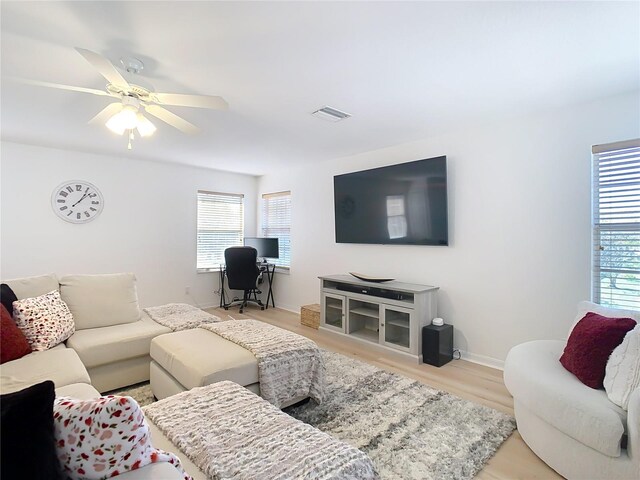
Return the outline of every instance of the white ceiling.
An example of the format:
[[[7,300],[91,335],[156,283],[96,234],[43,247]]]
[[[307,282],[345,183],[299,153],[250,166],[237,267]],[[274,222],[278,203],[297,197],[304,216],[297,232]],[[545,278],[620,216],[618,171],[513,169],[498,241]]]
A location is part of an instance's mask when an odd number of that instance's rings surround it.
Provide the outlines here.
[[[276,168],[358,153],[426,137],[465,124],[515,116],[637,90],[640,77],[640,2],[635,2],[237,2],[1,2],[2,139],[95,152],[177,162],[259,175]],[[136,140],[132,152],[126,151],[126,140],[101,127],[86,123],[111,100],[107,97],[14,84],[4,79],[11,76],[103,89],[106,83],[73,48],[77,46],[99,52],[116,64],[121,56],[133,55],[145,61],[144,79],[159,91],[224,96],[231,108],[226,112],[174,107],[170,109],[202,128],[200,135],[189,137],[157,121],[158,132],[149,139]],[[353,118],[337,123],[324,122],[309,113],[326,104],[353,114]]]

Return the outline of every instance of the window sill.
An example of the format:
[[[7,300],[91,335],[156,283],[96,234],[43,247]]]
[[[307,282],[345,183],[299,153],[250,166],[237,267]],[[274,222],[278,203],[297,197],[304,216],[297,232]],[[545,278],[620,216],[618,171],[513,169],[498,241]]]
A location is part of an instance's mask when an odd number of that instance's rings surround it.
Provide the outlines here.
[[[198,268],[196,271],[197,274],[215,273],[219,273],[222,269],[221,267],[218,267],[214,268]],[[282,267],[276,266],[275,271],[275,273],[285,274],[286,275],[290,275],[290,268],[288,267]]]
[[[196,272],[197,274],[214,273],[219,273],[221,270],[220,266],[215,268],[198,268]]]

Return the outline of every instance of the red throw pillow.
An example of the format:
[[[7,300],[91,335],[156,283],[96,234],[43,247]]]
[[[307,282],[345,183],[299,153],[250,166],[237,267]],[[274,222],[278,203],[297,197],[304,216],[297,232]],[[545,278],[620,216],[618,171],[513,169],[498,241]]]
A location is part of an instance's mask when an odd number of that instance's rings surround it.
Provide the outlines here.
[[[0,331],[0,363],[3,363],[20,358],[28,354],[32,351],[27,339],[24,334],[17,326],[13,320],[12,317],[4,306],[0,306],[0,314],[1,318]]]
[[[627,332],[635,327],[636,321],[630,318],[608,318],[589,311],[575,326],[568,339],[567,344],[560,359],[561,364],[570,372],[574,374],[582,383],[594,389],[603,388],[603,383],[607,362],[612,352],[623,340]]]

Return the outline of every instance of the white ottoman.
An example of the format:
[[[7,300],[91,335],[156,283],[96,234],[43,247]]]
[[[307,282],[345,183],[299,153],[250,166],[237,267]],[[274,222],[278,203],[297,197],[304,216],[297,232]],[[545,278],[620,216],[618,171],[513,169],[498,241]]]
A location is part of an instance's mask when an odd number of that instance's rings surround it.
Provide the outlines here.
[[[159,400],[180,392],[225,380],[229,380],[247,388],[255,393],[259,394],[258,362],[254,355],[246,349],[207,330],[198,328],[161,335],[151,341],[150,355],[152,360],[150,367],[150,382],[153,393]]]

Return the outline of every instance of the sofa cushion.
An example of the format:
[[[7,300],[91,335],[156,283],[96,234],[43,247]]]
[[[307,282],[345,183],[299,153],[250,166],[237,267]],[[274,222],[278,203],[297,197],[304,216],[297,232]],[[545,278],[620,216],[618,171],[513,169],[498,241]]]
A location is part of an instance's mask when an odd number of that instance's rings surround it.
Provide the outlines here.
[[[524,343],[512,348],[505,361],[504,376],[505,385],[513,397],[539,417],[570,437],[610,457],[619,457],[621,450],[621,441],[625,431],[626,419],[626,412],[614,404],[610,402],[604,390],[597,390],[586,387],[572,374],[563,368],[558,359],[564,347],[564,341],[542,340]]]
[[[120,474],[115,478],[119,480],[185,480],[185,476],[171,464],[167,462],[162,462],[158,463],[154,463],[138,469]],[[174,450],[177,447],[173,446]]]
[[[69,397],[86,400],[100,397],[102,395],[92,385],[85,383],[75,383],[57,388],[55,389],[56,397]]]
[[[608,358],[616,347],[621,344],[626,334],[635,327],[636,321],[629,318],[609,318],[590,311],[574,328],[571,333],[563,353],[560,359],[560,363],[583,383],[592,388],[602,388]]]
[[[47,381],[30,387],[21,391],[3,395],[0,400],[1,412],[1,459],[1,478],[6,479],[54,480],[64,478],[57,459],[54,435],[53,405],[55,396],[53,382]]]
[[[151,319],[144,313],[142,318],[136,322],[99,328],[80,330],[70,337],[66,345],[75,350],[86,367],[91,368],[123,360],[149,355],[151,340],[155,337],[170,332],[169,328],[159,325]]]
[[[4,306],[11,316],[13,315],[13,302],[19,299],[17,297],[9,285],[3,282],[0,286],[0,299],[2,306]]]
[[[28,354],[32,351],[28,341],[24,334],[15,323],[7,309],[2,305],[0,308],[0,363],[4,363],[18,359]]]
[[[74,317],[77,330],[102,327],[135,322],[139,320],[141,316],[135,282],[135,276],[131,273],[121,273],[117,274],[91,275],[69,275],[60,279],[60,290],[62,298],[68,305]]]
[[[5,282],[13,291],[17,297],[17,299],[36,297],[59,289],[59,284],[58,279],[55,274],[44,275],[7,280]]]
[[[153,360],[168,372],[182,385],[187,389],[207,385],[223,380],[230,380],[243,386],[259,382],[257,360],[253,354],[244,348],[210,331],[199,328],[182,331],[156,337],[151,344],[151,356]]]
[[[68,307],[62,300],[58,290],[54,290],[44,295],[24,299],[14,302],[14,319],[17,325],[24,333],[33,351],[41,351],[46,350],[61,343],[71,336],[75,330],[74,320]]]
[[[52,380],[57,388],[74,383],[92,383],[85,367],[76,352],[61,345],[50,350],[39,352],[34,352],[19,359],[5,363],[0,370],[0,392],[5,393],[14,392],[46,380]]]

